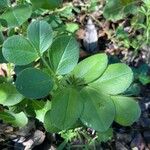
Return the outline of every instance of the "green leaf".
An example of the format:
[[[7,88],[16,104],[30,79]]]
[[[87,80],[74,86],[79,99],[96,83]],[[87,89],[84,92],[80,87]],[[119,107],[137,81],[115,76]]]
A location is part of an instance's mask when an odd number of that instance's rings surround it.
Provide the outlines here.
[[[103,14],[105,18],[112,21],[116,21],[122,19],[124,17],[126,16],[124,15],[130,14],[134,14],[136,12],[136,8],[137,8],[135,4],[137,2],[134,0],[107,0],[106,4],[103,11]]]
[[[76,66],[72,72],[73,75],[76,75],[74,76],[78,78],[82,78],[84,79],[86,83],[88,83],[98,78],[103,73],[107,66],[108,60],[107,55],[105,54],[98,54],[87,58],[82,61]]]
[[[42,54],[45,51],[49,48],[52,43],[53,36],[53,32],[51,26],[45,21],[35,21],[31,23],[28,28],[28,32],[27,34],[29,39],[36,49],[38,51]]]
[[[4,41],[4,36],[2,32],[0,30],[0,45],[2,45]]]
[[[113,103],[113,102],[110,97],[101,93],[96,89],[90,87],[86,87],[81,93],[83,99],[85,100],[84,109],[83,113],[81,117],[81,121],[87,126],[91,128],[92,128],[97,131],[104,132],[108,130],[112,123],[114,119],[115,115],[115,107]]]
[[[7,63],[7,62],[3,56],[2,52],[2,48],[0,48],[0,63]]]
[[[20,128],[25,126],[28,122],[28,119],[24,112],[20,112],[20,113],[15,114],[17,113],[11,113],[15,118],[16,119],[10,122],[10,123],[14,125],[15,126],[20,127]]]
[[[26,65],[32,62],[38,58],[38,54],[37,53],[33,46],[32,46],[28,40],[23,37],[18,35],[13,35],[15,36],[10,37],[4,42],[2,50],[3,55],[5,59],[9,62],[13,63],[17,65]]]
[[[150,84],[150,77],[149,76],[144,74],[140,74],[139,77],[139,81],[144,85],[148,84],[149,82]]]
[[[51,110],[47,111],[47,112],[44,117],[44,126],[47,132],[53,133],[57,133],[61,130],[57,128],[54,124],[51,118]]]
[[[76,23],[66,23],[66,30],[69,32],[73,33],[77,30],[79,29],[79,25]]]
[[[58,91],[56,95],[55,94],[52,100],[52,102],[51,117],[52,121],[56,127],[62,130],[68,129],[74,125],[76,123],[80,116],[83,109],[82,99],[81,98],[78,91],[76,89],[70,88],[65,88],[62,90]]]
[[[4,122],[12,124],[14,126],[20,127],[24,127],[28,122],[28,118],[26,116],[23,112],[19,113],[15,114],[17,113],[13,113],[8,111],[9,112],[5,111],[7,112],[0,112],[0,117]]]
[[[61,75],[66,74],[73,70],[73,69],[77,64],[79,57],[79,46],[77,42],[74,37],[66,35],[64,35],[55,39],[55,41],[53,42],[49,52],[49,57],[52,67],[56,73],[57,74]]]
[[[38,69],[32,68],[28,68],[19,73],[19,74],[16,81],[16,87],[18,91],[26,97],[29,98],[36,99],[46,97],[52,89],[53,87],[53,82],[50,76],[46,73],[45,73]]]
[[[110,128],[105,132],[98,132],[98,141],[101,142],[107,142],[109,139],[110,141],[113,136],[113,130],[114,129]]]
[[[120,124],[124,126],[129,126],[133,124],[140,116],[141,112],[140,108],[138,104],[133,98],[121,96],[113,96],[111,97],[115,105],[116,110],[115,121]]]
[[[29,5],[19,5],[21,6],[9,7],[0,17],[0,18],[6,20],[7,22],[8,27],[14,27],[22,25],[29,17],[30,19],[30,17],[32,13],[32,7]]]
[[[31,0],[32,3],[34,8],[39,8],[50,9],[54,9],[60,6],[61,5],[63,0]]]
[[[32,108],[33,106],[34,110],[38,110],[43,109],[46,103],[45,101],[41,100],[32,100]],[[31,104],[31,103],[30,102],[30,104]]]
[[[108,66],[108,67],[104,73],[99,79],[92,83],[91,82],[91,86],[95,86],[101,90],[102,91],[109,94],[115,95],[119,94],[123,92],[129,87],[132,82],[133,77],[133,73],[130,67],[129,67],[125,64],[119,63],[115,63],[117,64],[112,64]]]
[[[8,8],[9,4],[9,0],[0,0],[0,12],[6,10],[4,9]]]
[[[15,65],[14,70],[14,71],[17,77],[19,73],[25,69],[32,67],[34,67],[34,63],[31,63],[27,65],[19,66]]]
[[[49,101],[47,101],[44,106],[43,108],[39,109],[36,110],[35,108],[36,117],[39,121],[44,122],[44,117],[47,111],[51,109],[51,102]]]
[[[1,119],[5,122],[9,123],[14,121],[15,119],[15,117],[9,113],[7,112],[0,112],[0,119]]]
[[[0,84],[0,104],[1,104],[5,106],[12,106],[22,101],[24,97],[16,90],[15,86],[11,85],[13,84],[6,83],[2,83],[4,84]]]

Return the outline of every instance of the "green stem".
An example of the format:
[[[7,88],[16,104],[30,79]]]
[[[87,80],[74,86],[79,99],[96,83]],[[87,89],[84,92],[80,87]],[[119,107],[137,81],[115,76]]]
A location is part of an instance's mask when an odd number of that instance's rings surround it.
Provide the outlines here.
[[[47,62],[44,58],[44,57],[39,54],[39,56],[44,64],[47,68],[49,71],[51,75],[54,79],[56,84],[58,85],[58,83],[59,85],[58,80],[55,74]]]
[[[147,10],[146,19],[146,24],[147,28],[146,33],[146,42],[148,45],[149,37],[149,10]]]
[[[48,69],[51,75],[54,76],[54,73],[46,61],[43,56],[40,56],[40,57],[44,64]]]

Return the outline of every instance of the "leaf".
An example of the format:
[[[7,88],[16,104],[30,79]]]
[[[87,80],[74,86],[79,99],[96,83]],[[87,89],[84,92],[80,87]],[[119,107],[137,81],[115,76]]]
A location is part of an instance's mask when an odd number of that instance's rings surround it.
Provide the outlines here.
[[[87,58],[82,61],[76,66],[72,72],[73,75],[76,75],[74,76],[78,78],[82,78],[84,79],[86,83],[88,83],[98,78],[103,73],[107,66],[108,60],[107,55],[105,54],[98,54]]]
[[[15,114],[17,113],[14,113],[7,111],[5,112],[0,112],[0,117],[4,122],[12,124],[14,126],[20,127],[24,127],[28,122],[28,118],[26,116],[23,112],[19,113]]]
[[[38,54],[37,53],[33,46],[32,46],[28,40],[23,37],[18,35],[13,35],[15,36],[10,37],[4,42],[2,50],[3,55],[5,59],[9,62],[13,63],[17,65],[26,65],[32,62],[38,58]]]
[[[71,88],[65,88],[62,90],[58,91],[56,95],[55,94],[52,100],[52,102],[51,117],[52,121],[57,128],[63,130],[68,129],[74,125],[76,123],[80,116],[83,109],[82,99],[81,98],[78,91],[77,90],[70,87]]]
[[[28,122],[28,119],[24,112],[20,112],[20,113],[15,114],[17,113],[11,113],[15,118],[16,119],[10,122],[10,123],[14,125],[15,126],[20,127],[20,128],[25,126]]]
[[[41,100],[32,100],[32,108],[33,106],[34,110],[38,110],[43,109],[46,103],[45,101]],[[30,102],[30,104],[31,104],[31,103]]]
[[[0,45],[2,45],[4,41],[4,36],[2,32],[0,30]]]
[[[7,63],[7,62],[3,56],[2,52],[2,48],[0,48],[0,63]]]
[[[28,68],[19,73],[19,74],[16,81],[16,87],[18,91],[26,97],[29,98],[36,99],[46,97],[52,89],[53,87],[53,82],[50,76],[46,73],[45,73],[38,69],[32,68]]]
[[[136,11],[136,1],[134,0],[107,0],[106,4],[103,11],[103,14],[105,18],[112,21],[116,21],[122,19],[124,17],[126,16],[124,15],[130,14],[134,14]]]
[[[47,111],[51,109],[51,102],[49,101],[47,101],[43,108],[39,109],[36,110],[35,108],[36,118],[43,123],[44,121],[44,117]]]
[[[14,71],[17,77],[19,73],[25,69],[32,67],[34,67],[34,63],[31,63],[27,65],[19,66],[15,65],[14,70]]]
[[[53,32],[51,26],[45,21],[35,21],[33,22],[29,25],[27,34],[29,39],[36,49],[38,51],[42,54],[44,52],[49,48],[52,43],[53,36]]]
[[[31,0],[32,3],[34,8],[39,8],[50,9],[54,9],[60,6],[61,5],[63,0]]]
[[[139,77],[139,81],[144,85],[149,84],[150,82],[150,77],[149,76],[144,74],[140,74]]]
[[[52,123],[51,114],[51,110],[47,111],[44,117],[44,126],[47,132],[53,133],[57,133],[61,130],[56,127],[55,126],[53,122]]]
[[[15,86],[11,85],[13,84],[6,83],[2,83],[4,84],[0,84],[0,104],[4,105],[5,106],[12,106],[17,104],[23,100],[25,98],[16,90]]]
[[[109,139],[110,141],[113,136],[113,130],[114,129],[110,128],[105,132],[98,132],[98,141],[101,142],[107,142]]]
[[[138,104],[133,98],[121,96],[111,96],[112,99],[115,105],[116,111],[115,121],[121,125],[125,126],[129,126],[133,124],[140,116],[141,112],[140,108]]]
[[[112,123],[114,119],[115,115],[115,107],[113,103],[113,102],[110,97],[101,93],[96,89],[89,87],[85,87],[81,92],[82,97],[85,101],[83,115],[82,113],[81,120],[86,126],[91,128],[97,131],[104,132],[108,130]]]
[[[79,29],[79,25],[76,23],[66,23],[65,27],[66,25],[66,30],[69,32],[73,33],[77,30]]]
[[[0,119],[1,119],[5,122],[9,123],[15,120],[15,117],[9,113],[7,112],[0,112]]]
[[[53,69],[56,73],[57,74],[61,75],[66,74],[72,71],[73,69],[77,64],[79,57],[79,46],[77,42],[74,37],[66,35],[64,35],[55,39],[54,42],[53,42],[49,52],[49,58]]]
[[[9,4],[9,0],[0,0],[0,12],[6,10],[4,9],[8,8]]]
[[[102,91],[108,94],[115,95],[119,94],[123,92],[129,87],[132,82],[133,77],[133,73],[131,69],[126,64],[120,63],[115,63],[117,64],[112,64],[108,66],[108,67],[104,73],[99,79],[92,83],[91,82],[91,86],[95,86],[101,90]]]
[[[29,17],[30,19],[30,17],[32,13],[32,7],[29,5],[20,5],[13,7],[8,7],[10,8],[6,10],[0,17],[2,19],[6,20],[7,22],[8,27],[14,27],[22,25]]]

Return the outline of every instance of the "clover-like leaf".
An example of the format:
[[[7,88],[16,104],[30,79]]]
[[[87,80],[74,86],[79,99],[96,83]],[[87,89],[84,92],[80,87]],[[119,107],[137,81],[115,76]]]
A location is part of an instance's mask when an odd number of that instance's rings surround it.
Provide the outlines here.
[[[88,83],[98,78],[103,73],[107,66],[108,60],[107,55],[105,54],[98,54],[87,58],[82,61],[76,66],[72,72],[73,75],[75,75],[75,77],[84,79],[86,83]]]
[[[111,99],[108,95],[105,95],[101,93],[97,89],[89,87],[87,87],[81,91],[82,98],[85,100],[84,108],[83,113],[81,117],[81,121],[87,126],[96,130],[97,131],[104,132],[108,130],[112,123],[114,119],[115,115],[115,107],[112,100]]]
[[[38,51],[42,54],[45,51],[49,48],[52,43],[53,36],[53,32],[51,26],[45,21],[35,21],[33,22],[29,25],[27,34],[29,39],[36,49]]]
[[[35,49],[27,39],[22,36],[17,35],[13,35],[15,36],[10,37],[4,42],[2,50],[3,55],[5,59],[9,62],[13,63],[17,65],[26,65],[32,62],[38,58],[38,55]]]
[[[26,97],[29,98],[36,99],[46,97],[52,89],[53,87],[53,82],[50,76],[42,71],[38,69],[32,68],[28,68],[19,73],[19,74],[16,81],[16,87],[18,91]]]
[[[65,88],[62,90],[58,91],[52,100],[52,102],[51,117],[52,121],[57,128],[63,130],[68,129],[74,125],[76,123],[80,116],[83,109],[83,105],[82,100],[80,96],[78,91],[76,89],[72,88]]]
[[[14,27],[22,25],[29,17],[30,19],[30,17],[32,13],[32,7],[29,5],[18,5],[14,7],[9,7],[0,17],[2,19],[6,20],[7,22],[8,27]]]
[[[99,90],[100,90],[108,94],[115,95],[119,94],[123,92],[129,87],[132,82],[133,78],[133,73],[130,67],[129,68],[126,64],[120,63],[115,63],[117,64],[113,64],[109,65],[105,72],[103,74],[99,79],[89,85],[99,88]]]
[[[20,102],[24,99],[23,95],[22,95],[17,91],[15,86],[11,84],[7,83],[3,83],[1,84],[0,85],[0,104],[1,104],[5,106],[11,106],[15,105]]]
[[[120,124],[124,126],[129,126],[133,124],[140,116],[141,112],[139,105],[134,99],[130,97],[118,96],[111,96],[112,99],[115,105],[116,110],[115,121]]]
[[[68,73],[72,71],[77,64],[79,57],[79,46],[77,42],[74,37],[66,35],[62,35],[54,40],[50,49],[49,54],[50,63],[52,66],[52,67],[56,74],[63,75]]]

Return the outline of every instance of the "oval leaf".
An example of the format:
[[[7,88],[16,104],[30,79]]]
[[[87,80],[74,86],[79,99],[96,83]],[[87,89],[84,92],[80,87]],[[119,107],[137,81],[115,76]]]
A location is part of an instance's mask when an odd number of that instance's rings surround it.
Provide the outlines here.
[[[108,60],[107,55],[105,54],[98,54],[87,58],[82,61],[76,66],[72,72],[73,75],[76,75],[74,76],[78,78],[82,78],[84,79],[86,83],[88,83],[98,78],[103,73],[107,66]]]
[[[27,34],[29,39],[36,49],[38,51],[41,53],[42,53],[48,49],[52,43],[53,36],[53,32],[51,26],[45,21],[35,21],[31,23],[28,28],[28,32]]]
[[[57,92],[57,93],[52,100],[52,102],[51,117],[52,121],[56,127],[62,130],[68,129],[74,125],[76,123],[80,116],[83,109],[83,106],[82,101],[77,90],[72,88],[66,88],[62,90]]]
[[[54,133],[56,133],[60,131],[61,130],[56,127],[55,126],[53,122],[52,123],[51,114],[51,110],[47,111],[47,113],[45,114],[44,121],[44,126],[47,132]]]
[[[90,85],[95,86],[98,88],[102,91],[109,94],[116,95],[123,92],[129,87],[132,82],[133,77],[133,73],[130,67],[129,67],[125,64],[120,63],[116,63],[116,64],[109,65],[108,67],[102,76],[97,80]]]
[[[82,96],[86,101],[84,105],[84,109],[83,113],[81,117],[81,121],[87,126],[91,128],[92,128],[97,131],[104,132],[108,130],[112,123],[114,119],[115,115],[115,107],[113,103],[113,102],[110,97],[100,93],[98,90],[90,87],[88,87],[84,89],[83,90],[81,93]]]
[[[26,97],[29,98],[35,99],[42,98],[48,95],[50,91],[51,91],[53,87],[53,83],[51,77],[47,74],[38,69],[33,68],[29,68],[24,70],[18,75],[16,82],[16,87],[18,91]]]
[[[32,7],[29,5],[19,5],[21,6],[9,7],[0,17],[0,18],[6,20],[7,22],[8,27],[14,27],[22,25],[29,17],[30,19],[30,17],[32,13]]]
[[[121,96],[113,96],[111,97],[115,105],[116,111],[115,121],[120,124],[124,126],[129,126],[133,124],[140,116],[141,113],[140,108],[138,104],[133,98]]]
[[[17,104],[23,100],[24,98],[16,89],[12,84],[6,83],[2,83],[4,84],[0,84],[0,104],[4,105],[5,106],[12,106]]]
[[[31,0],[31,1],[33,5],[33,7],[38,8],[51,9],[52,9],[56,8],[60,6],[63,0]]]
[[[61,75],[66,74],[73,70],[73,69],[77,64],[79,57],[79,47],[77,42],[74,37],[65,35],[58,37],[52,44],[51,48],[49,52],[49,57],[51,64],[53,68],[56,73],[57,74]]]
[[[23,37],[18,35],[13,35],[15,36],[10,37],[5,41],[3,45],[2,52],[4,56],[7,61],[13,63],[17,65],[26,65],[30,63],[38,58],[38,55],[36,51],[33,46],[32,46],[28,40]]]

